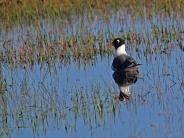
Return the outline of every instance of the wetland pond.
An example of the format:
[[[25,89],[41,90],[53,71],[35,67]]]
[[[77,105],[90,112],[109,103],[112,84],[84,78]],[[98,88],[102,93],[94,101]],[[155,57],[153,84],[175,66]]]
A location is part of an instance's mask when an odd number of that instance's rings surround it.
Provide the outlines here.
[[[110,17],[108,21],[104,21],[95,14],[92,19],[85,16],[79,17],[73,17],[73,21],[69,23],[58,20],[53,21],[41,20],[33,24],[27,24],[17,25],[8,29],[1,27],[0,40],[1,49],[0,62],[0,136],[17,138],[24,137],[93,137],[184,137],[184,32],[184,21],[182,17],[178,16],[156,15],[152,17],[144,17],[134,18],[126,13],[119,11]],[[113,97],[119,94],[119,90],[112,77],[113,72],[111,68],[113,57],[113,49],[108,47],[114,37],[120,37],[126,39],[127,53],[136,59],[137,62],[143,64],[140,68],[140,77],[137,82],[131,85],[131,99],[125,102],[119,101]]]

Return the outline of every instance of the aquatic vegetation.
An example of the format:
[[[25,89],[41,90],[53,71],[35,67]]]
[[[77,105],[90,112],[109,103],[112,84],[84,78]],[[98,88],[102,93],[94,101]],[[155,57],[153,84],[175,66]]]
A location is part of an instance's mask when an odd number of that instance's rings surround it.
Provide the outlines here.
[[[75,137],[79,136],[88,137],[118,137],[122,136],[122,130],[124,137],[161,137],[183,137],[183,105],[184,75],[184,34],[183,11],[184,4],[182,0],[164,0],[151,2],[150,0],[141,1],[137,0],[132,1],[124,0],[101,0],[103,1],[91,0],[35,0],[31,1],[27,0],[7,0],[0,3],[0,103],[0,137],[16,137],[30,135],[31,137],[48,136],[56,132],[60,137]],[[133,84],[130,90],[132,94],[129,101],[125,102],[119,102],[116,98],[120,92],[113,81],[111,66],[113,55],[113,50],[111,47],[111,41],[117,36],[125,39],[128,53],[143,65],[140,69],[140,75],[136,84]]]
[[[30,2],[26,0],[24,1],[6,1],[9,3],[1,3],[0,10],[8,12],[0,12],[3,15],[1,17],[3,21],[1,25],[2,34],[1,32],[2,39],[0,42],[1,46],[0,55],[0,61],[3,63],[8,63],[15,67],[20,64],[24,67],[33,65],[36,63],[45,63],[50,64],[57,60],[61,61],[64,65],[73,62],[77,63],[80,68],[81,64],[93,64],[97,56],[112,56],[112,49],[108,46],[113,38],[118,35],[125,39],[129,45],[133,47],[133,49],[139,53],[144,53],[145,56],[156,52],[165,53],[170,53],[174,43],[178,43],[179,48],[183,51],[183,27],[180,20],[182,17],[182,10],[183,1],[169,1],[163,0],[159,3],[156,1],[150,4],[149,1],[140,2],[136,0],[132,2],[128,1],[109,1],[111,0],[103,1],[60,1],[56,0],[50,1],[34,1]],[[6,23],[11,23],[16,24],[17,20],[19,22],[12,31],[10,26],[6,28]],[[106,11],[110,7],[112,9],[108,15],[109,20],[105,20],[102,16],[106,16]],[[65,12],[68,19],[59,19],[64,15]],[[18,36],[11,36],[14,32]],[[133,12],[127,14],[130,9]],[[19,20],[24,21],[23,25]],[[103,11],[103,15],[98,14]],[[142,52],[141,49],[147,49]],[[43,5],[42,6],[38,8],[39,5]],[[143,5],[144,9],[140,7]],[[124,9],[119,10],[120,7]]]
[[[28,83],[28,81],[25,76],[20,84],[20,88],[17,88],[18,81],[14,87],[14,93],[11,92],[11,85],[6,89],[8,89],[7,93],[0,95],[1,101],[0,111],[1,123],[2,123],[1,130],[1,136],[11,136],[11,132],[10,130],[15,128],[16,132],[20,132],[24,129],[31,129],[33,134],[38,135],[40,130],[46,133],[51,124],[55,127],[59,129],[64,127],[66,132],[67,131],[71,130],[77,127],[76,121],[82,119],[84,122],[84,124],[90,127],[94,127],[99,124],[103,123],[105,112],[107,110],[102,107],[107,106],[114,106],[112,102],[113,98],[109,97],[109,93],[105,94],[101,88],[95,85],[89,89],[80,87],[76,89],[70,95],[72,100],[66,100],[58,90],[56,85],[52,86],[46,86],[44,82],[40,82],[39,87],[34,88],[32,89]],[[86,90],[92,91],[91,96],[87,94]],[[101,94],[104,93],[106,98]],[[115,112],[115,107],[112,111]]]

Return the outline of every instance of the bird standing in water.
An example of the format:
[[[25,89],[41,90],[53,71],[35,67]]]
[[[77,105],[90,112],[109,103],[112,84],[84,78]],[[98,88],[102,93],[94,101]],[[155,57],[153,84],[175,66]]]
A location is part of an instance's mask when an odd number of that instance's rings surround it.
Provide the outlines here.
[[[138,67],[142,64],[138,64],[132,57],[128,56],[126,51],[125,48],[125,42],[124,40],[120,38],[116,38],[112,43],[115,49],[115,56],[112,65],[112,70],[114,71],[113,76],[113,77],[115,81],[118,85],[120,90],[119,98],[120,100],[124,100],[126,99],[128,100],[130,96],[130,92],[129,87],[131,84],[136,82],[139,74]]]

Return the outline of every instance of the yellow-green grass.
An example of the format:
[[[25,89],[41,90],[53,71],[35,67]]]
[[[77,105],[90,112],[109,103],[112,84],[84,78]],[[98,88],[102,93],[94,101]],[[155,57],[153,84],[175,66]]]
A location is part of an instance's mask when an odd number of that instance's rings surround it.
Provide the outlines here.
[[[13,25],[16,23],[29,22],[34,21],[40,19],[52,19],[57,17],[58,18],[64,20],[62,19],[67,19],[71,17],[71,15],[77,15],[90,14],[93,12],[102,16],[103,18],[108,19],[110,14],[115,12],[117,10],[124,10],[126,9],[131,14],[143,16],[145,13],[149,16],[150,16],[161,13],[165,13],[171,15],[179,15],[183,16],[184,14],[184,1],[182,0],[143,0],[145,1],[135,0],[130,1],[128,0],[99,0],[101,1],[95,0],[1,0],[0,3],[0,16],[1,24],[8,25]]]

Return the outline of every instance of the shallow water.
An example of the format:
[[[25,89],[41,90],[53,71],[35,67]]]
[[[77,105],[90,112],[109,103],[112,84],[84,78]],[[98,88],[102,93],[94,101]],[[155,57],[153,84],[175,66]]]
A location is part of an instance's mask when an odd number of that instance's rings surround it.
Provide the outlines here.
[[[48,41],[52,41],[60,39],[66,39],[72,35],[78,39],[78,43],[86,37],[84,31],[88,34],[96,37],[98,42],[100,38],[99,32],[102,32],[102,43],[104,48],[114,36],[127,37],[127,50],[130,55],[135,58],[137,62],[143,64],[140,68],[140,77],[136,83],[131,86],[131,100],[124,102],[118,101],[113,97],[119,95],[119,90],[112,77],[111,63],[113,59],[113,54],[98,54],[91,59],[90,62],[85,63],[82,61],[74,61],[71,57],[70,62],[65,63],[57,58],[50,63],[45,62],[39,63],[35,62],[33,65],[24,67],[21,63],[15,66],[4,62],[0,63],[1,77],[0,112],[0,136],[11,137],[94,137],[175,137],[184,137],[183,121],[184,117],[183,111],[184,73],[184,55],[182,49],[184,42],[184,22],[182,18],[177,17],[173,18],[165,17],[163,18],[155,17],[151,19],[146,19],[139,18],[135,20],[128,16],[125,21],[125,15],[120,12],[111,17],[111,21],[104,22],[96,17],[92,22],[85,20],[79,19],[78,22],[70,25],[60,25],[57,21],[53,23],[42,21],[41,34],[48,36]],[[33,26],[26,26],[19,26],[7,31],[3,30],[1,34],[1,46],[6,39],[11,41],[13,47],[18,49],[23,41],[37,43],[38,30]],[[97,49],[100,45],[96,43]],[[64,34],[59,33],[64,30]],[[24,35],[28,33],[32,35]]]

